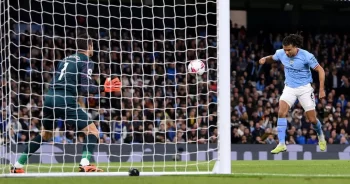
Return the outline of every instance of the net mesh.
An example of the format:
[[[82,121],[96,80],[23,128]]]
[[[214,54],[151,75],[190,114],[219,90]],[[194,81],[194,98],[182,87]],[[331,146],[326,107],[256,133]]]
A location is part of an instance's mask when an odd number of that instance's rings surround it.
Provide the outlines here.
[[[216,6],[215,1],[205,0],[159,1],[107,1],[99,0],[91,1],[69,0],[62,1],[46,0],[28,2],[24,1],[8,1],[1,1],[1,42],[2,118],[0,123],[1,165],[2,173],[7,173],[9,164],[15,162],[27,143],[39,133],[42,127],[44,99],[43,95],[49,90],[49,86],[59,62],[66,57],[76,53],[76,35],[87,31],[94,40],[94,55],[91,59],[95,62],[92,78],[96,84],[103,84],[107,77],[119,77],[123,85],[122,92],[90,94],[86,95],[80,94],[76,97],[81,109],[87,112],[98,128],[100,141],[93,156],[92,162],[108,171],[120,171],[125,168],[136,167],[145,171],[210,171],[214,163],[217,150],[217,113]],[[29,172],[73,172],[78,167],[84,135],[76,130],[75,126],[68,126],[61,117],[57,117],[55,130],[53,139],[45,143],[29,160],[25,169]],[[205,62],[207,70],[202,76],[191,75],[186,71],[188,60],[200,59]]]

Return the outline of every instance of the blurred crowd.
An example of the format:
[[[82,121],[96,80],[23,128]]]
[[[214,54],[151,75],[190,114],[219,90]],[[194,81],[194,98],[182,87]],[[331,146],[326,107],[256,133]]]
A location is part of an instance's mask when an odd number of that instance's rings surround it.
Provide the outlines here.
[[[116,29],[92,34],[96,51],[92,60],[96,62],[93,79],[96,84],[103,84],[106,77],[119,77],[123,87],[121,92],[80,95],[77,99],[82,108],[87,112],[100,131],[100,142],[109,144],[134,143],[194,143],[205,144],[217,142],[217,114],[217,43],[216,36],[207,34],[204,26],[199,26],[196,33],[179,29],[168,31],[131,31]],[[282,47],[282,40],[287,33],[272,34],[261,31],[249,35],[244,27],[234,25],[231,30],[231,100],[231,122],[220,123],[231,123],[231,144],[278,144],[276,126],[279,100],[284,86],[283,66],[277,62],[271,65],[258,65],[257,61],[263,56],[274,54],[275,50]],[[65,57],[76,52],[74,38],[79,31],[67,28],[64,35],[48,30],[43,33],[27,30],[19,35],[11,34],[11,84],[3,79],[2,109],[0,127],[0,142],[26,143],[40,131],[44,95],[48,88],[58,62]],[[315,94],[317,105],[317,116],[322,122],[328,144],[348,144],[350,129],[348,123],[350,115],[350,103],[346,92],[350,87],[349,79],[350,59],[350,39],[347,35],[333,34],[305,34],[304,39],[304,48],[314,54],[326,73],[326,99],[318,99],[318,74],[313,72]],[[318,144],[317,136],[305,116],[301,105],[297,101],[288,116],[288,131],[286,140],[288,144]],[[69,127],[58,116],[56,133],[50,143],[70,143],[83,142],[84,135],[75,131],[75,127]],[[201,59],[206,63],[207,71],[201,77],[186,73],[187,60]],[[7,105],[6,95],[10,88],[11,106]],[[11,111],[11,120],[7,117]]]

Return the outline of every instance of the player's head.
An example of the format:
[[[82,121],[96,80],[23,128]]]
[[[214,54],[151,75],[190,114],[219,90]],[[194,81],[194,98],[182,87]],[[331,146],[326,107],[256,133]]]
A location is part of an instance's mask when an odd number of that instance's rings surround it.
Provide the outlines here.
[[[77,42],[77,48],[79,52],[83,52],[88,56],[90,57],[93,56],[93,43],[91,37],[87,34],[86,33],[78,35]]]
[[[298,51],[298,48],[302,46],[303,42],[303,37],[301,35],[297,34],[291,34],[287,36],[283,39],[282,45],[283,43],[283,48],[285,52],[288,57],[292,57],[296,55]]]

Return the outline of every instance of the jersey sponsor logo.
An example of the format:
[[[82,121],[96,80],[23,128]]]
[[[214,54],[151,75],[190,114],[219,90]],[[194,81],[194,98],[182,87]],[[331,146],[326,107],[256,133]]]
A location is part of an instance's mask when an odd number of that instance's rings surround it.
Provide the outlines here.
[[[292,68],[286,67],[285,69],[287,74],[291,77],[298,77],[302,72],[302,71]]]

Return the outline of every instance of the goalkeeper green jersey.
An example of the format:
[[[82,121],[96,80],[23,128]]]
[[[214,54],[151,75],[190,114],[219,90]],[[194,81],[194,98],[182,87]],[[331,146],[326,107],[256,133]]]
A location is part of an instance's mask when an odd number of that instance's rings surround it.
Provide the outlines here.
[[[92,74],[94,67],[93,62],[86,55],[81,53],[77,53],[72,55],[65,58],[59,63],[54,77],[50,85],[50,89],[53,91],[58,91],[65,94],[65,96],[76,97],[79,92],[96,94],[101,89],[96,85],[95,85],[92,79]]]

